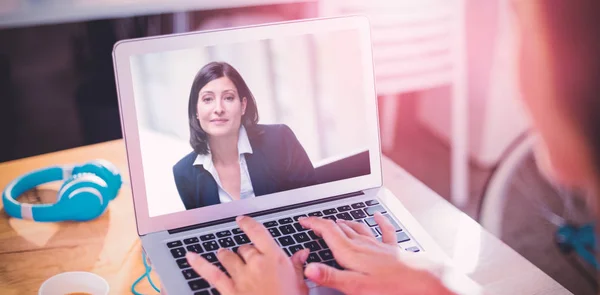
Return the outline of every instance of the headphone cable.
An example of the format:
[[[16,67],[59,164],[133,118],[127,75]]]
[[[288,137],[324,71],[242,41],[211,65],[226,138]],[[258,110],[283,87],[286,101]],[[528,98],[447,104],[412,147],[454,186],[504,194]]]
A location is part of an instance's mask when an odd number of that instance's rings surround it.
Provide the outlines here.
[[[143,263],[145,268],[145,272],[132,284],[131,288],[131,292],[135,295],[144,295],[136,291],[136,286],[146,277],[148,281],[152,287],[156,292],[160,293],[160,289],[156,287],[156,286],[153,282],[150,275],[152,269],[150,265],[149,265],[147,261],[147,257],[145,251],[142,251],[142,255]]]

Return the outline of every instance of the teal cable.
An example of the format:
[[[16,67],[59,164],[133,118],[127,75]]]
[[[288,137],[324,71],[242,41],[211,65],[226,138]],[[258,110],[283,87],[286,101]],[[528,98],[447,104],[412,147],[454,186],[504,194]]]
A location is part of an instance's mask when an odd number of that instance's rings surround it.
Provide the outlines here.
[[[146,276],[150,284],[153,288],[155,291],[160,293],[160,289],[156,287],[151,278],[150,274],[151,270],[151,266],[149,265],[148,265],[145,252],[143,252],[143,261],[144,265],[147,270]]]
[[[135,287],[146,277],[148,281],[154,290],[160,293],[160,289],[156,287],[152,280],[150,276],[151,268],[152,267],[148,265],[145,252],[142,253],[143,262],[145,269],[145,273],[140,276],[132,285],[131,288],[131,292],[135,295],[144,295],[136,291]]]

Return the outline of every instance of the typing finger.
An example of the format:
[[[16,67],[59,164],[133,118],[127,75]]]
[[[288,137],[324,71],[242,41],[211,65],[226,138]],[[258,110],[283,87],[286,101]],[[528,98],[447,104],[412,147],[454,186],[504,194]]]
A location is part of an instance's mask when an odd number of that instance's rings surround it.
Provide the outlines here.
[[[236,220],[241,229],[244,231],[252,242],[261,253],[268,253],[276,251],[281,251],[279,247],[267,229],[260,223],[249,217],[243,216],[238,216]]]
[[[262,254],[252,245],[250,245],[246,244],[239,247],[238,252],[239,256],[247,263],[249,263],[255,258],[260,256]]]
[[[382,233],[382,242],[386,244],[395,245],[397,244],[396,236],[396,232],[394,227],[387,218],[383,216],[380,212],[376,212],[374,216],[374,218],[378,225]]]
[[[245,264],[240,257],[236,254],[229,250],[224,248],[220,248],[217,252],[217,257],[220,262],[227,271],[235,282],[236,277],[242,273],[244,268]]]
[[[370,237],[374,237],[374,235],[372,231],[368,226],[363,223],[360,223],[352,221],[341,220],[341,222],[342,222],[354,230],[358,234]]]
[[[210,284],[214,286],[220,293],[225,294],[233,294],[234,289],[234,285],[232,280],[223,272],[216,266],[212,264],[199,255],[192,252],[188,252],[186,256],[188,262],[192,267],[201,277],[205,279],[207,284],[206,287]]]
[[[307,259],[309,254],[309,250],[307,249],[302,249],[292,255],[291,260],[295,269],[298,280],[302,281],[304,278],[304,263],[305,263]]]
[[[333,288],[339,290],[345,294],[365,294],[366,284],[370,279],[361,273],[345,270],[339,270],[321,263],[311,263],[307,265],[304,273],[306,277],[319,285]]]
[[[346,235],[348,238],[353,239],[359,236],[359,235],[355,230],[350,227],[344,222],[340,220],[337,220],[336,222],[340,228]]]
[[[302,226],[306,228],[312,229],[315,233],[321,236],[330,247],[337,248],[339,247],[344,248],[350,246],[351,242],[347,236],[337,224],[333,221],[316,217],[310,217],[306,218],[300,218],[299,221]]]

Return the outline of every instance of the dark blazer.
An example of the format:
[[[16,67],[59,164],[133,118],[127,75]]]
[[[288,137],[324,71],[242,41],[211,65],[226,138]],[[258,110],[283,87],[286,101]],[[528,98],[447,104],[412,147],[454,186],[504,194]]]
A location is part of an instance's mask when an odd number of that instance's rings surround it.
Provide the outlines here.
[[[259,196],[302,187],[315,184],[315,173],[314,168],[305,151],[290,128],[285,125],[257,125],[254,129],[247,129],[248,137],[253,150],[253,154],[244,154],[255,196]],[[219,204],[218,186],[211,174],[200,165],[194,166],[193,164],[197,156],[197,152],[191,152],[174,165],[173,172],[177,189],[182,200],[187,210],[212,205]]]

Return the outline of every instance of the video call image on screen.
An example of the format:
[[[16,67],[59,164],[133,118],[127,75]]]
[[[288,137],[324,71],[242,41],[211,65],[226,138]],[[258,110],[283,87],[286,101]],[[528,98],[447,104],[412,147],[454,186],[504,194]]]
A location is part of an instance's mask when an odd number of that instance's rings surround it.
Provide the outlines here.
[[[150,217],[261,196],[288,190],[370,174],[365,105],[364,73],[359,31],[346,30],[319,34],[287,36],[277,38],[131,56],[131,66],[142,161]]]

